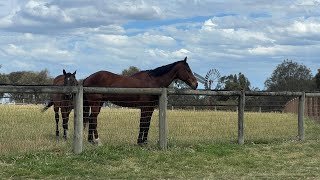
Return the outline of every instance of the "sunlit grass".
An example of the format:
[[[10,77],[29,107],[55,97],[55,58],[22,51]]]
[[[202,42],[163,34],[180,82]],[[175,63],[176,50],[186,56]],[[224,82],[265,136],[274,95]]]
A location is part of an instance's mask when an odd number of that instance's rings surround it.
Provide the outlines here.
[[[45,149],[66,150],[71,150],[72,145],[73,127],[73,113],[71,113],[69,123],[69,139],[66,143],[62,138],[63,131],[60,118],[60,140],[57,141],[55,135],[55,126],[54,113],[52,108],[42,114],[41,110],[42,106],[28,105],[21,106],[13,105],[0,105],[0,153],[21,152]],[[237,142],[237,136],[238,130],[237,123],[238,114],[235,112],[213,111],[173,110],[168,110],[167,115],[168,132],[169,146],[190,145],[202,143],[209,144],[219,142],[228,142],[233,143]],[[297,116],[292,114],[272,113],[251,113],[245,112],[245,142],[254,143],[263,143],[277,140],[291,140],[297,137]],[[126,144],[135,146],[139,130],[139,124],[140,110],[136,109],[115,109],[103,108],[98,120],[98,129],[101,140],[103,144],[116,145]],[[158,141],[158,111],[155,109],[152,119],[149,136],[149,141],[151,146],[156,146]],[[85,147],[91,147],[86,141],[87,137],[86,129],[84,135]]]
[[[13,152],[21,152],[37,150],[46,149],[59,148],[66,148],[70,142],[57,143],[55,136],[55,123],[53,110],[43,113],[42,114],[40,110],[43,106],[27,105],[22,106],[12,105],[0,105],[0,153]],[[71,127],[74,123],[70,123]]]
[[[54,114],[52,108],[42,114],[40,110],[43,106],[2,106],[0,108],[0,179],[319,179],[320,153],[320,125],[311,120],[306,118],[305,125],[305,141],[296,141],[297,129],[297,115],[276,113],[245,113],[245,145],[236,145],[237,137],[237,112],[207,111],[196,111],[176,110],[167,112],[169,135],[169,147],[167,151],[160,151],[157,144],[158,134],[158,112],[154,111],[150,133],[150,145],[141,147],[135,146],[138,130],[140,112],[136,109],[112,109],[104,108],[99,117],[99,133],[104,146],[100,147],[90,145],[85,141],[85,151],[80,154],[71,154],[72,140],[73,119],[71,118],[69,123],[70,135],[68,141],[56,141]],[[85,133],[84,140],[87,138]]]

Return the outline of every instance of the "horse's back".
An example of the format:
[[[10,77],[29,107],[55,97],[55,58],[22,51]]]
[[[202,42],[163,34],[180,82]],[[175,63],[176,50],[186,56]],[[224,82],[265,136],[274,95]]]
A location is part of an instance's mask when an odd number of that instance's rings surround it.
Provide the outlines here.
[[[64,75],[60,75],[56,77],[53,81],[53,85],[64,85]]]
[[[97,72],[92,74],[87,77],[83,82],[83,86],[90,86],[107,87],[115,81],[120,78],[120,75],[118,75],[108,71],[99,71]]]

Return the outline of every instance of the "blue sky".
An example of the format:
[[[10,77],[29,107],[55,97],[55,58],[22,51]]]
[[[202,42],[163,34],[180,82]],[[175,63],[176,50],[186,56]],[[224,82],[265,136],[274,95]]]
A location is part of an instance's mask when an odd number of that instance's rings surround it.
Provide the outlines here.
[[[217,69],[222,76],[241,72],[247,76],[253,87],[264,89],[264,82],[271,74],[274,69],[285,59],[289,59],[309,67],[314,76],[320,66],[320,0],[284,0],[280,1],[260,0],[255,1],[247,0],[232,1],[210,0],[129,0],[125,1],[105,0],[0,0],[0,55],[1,73],[7,73],[15,71],[39,71],[47,68],[52,76],[57,76],[65,69],[72,72],[77,70],[78,78],[84,78],[93,73],[100,70],[107,70],[115,73],[119,73],[130,66],[136,66],[142,70],[151,69],[180,60],[187,56],[190,67],[195,72],[204,76],[211,69]]]

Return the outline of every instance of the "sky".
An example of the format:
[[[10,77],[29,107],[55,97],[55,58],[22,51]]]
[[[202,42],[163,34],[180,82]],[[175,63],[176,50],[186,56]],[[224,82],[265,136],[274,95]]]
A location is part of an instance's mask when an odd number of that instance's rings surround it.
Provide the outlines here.
[[[0,73],[8,73],[16,71],[40,71],[47,68],[52,76],[62,75],[62,69],[71,72],[77,71],[77,78],[82,79],[97,71],[104,70],[120,74],[123,70],[131,66],[135,66],[142,70],[148,70],[180,60],[187,56],[189,65],[193,71],[203,76],[211,69],[219,70],[221,76],[242,73],[250,80],[251,86],[264,90],[264,81],[271,76],[277,65],[288,59],[307,66],[311,71],[315,75],[320,66],[320,0],[183,0],[128,0],[124,1],[116,0],[0,0],[0,62],[1,66]]]

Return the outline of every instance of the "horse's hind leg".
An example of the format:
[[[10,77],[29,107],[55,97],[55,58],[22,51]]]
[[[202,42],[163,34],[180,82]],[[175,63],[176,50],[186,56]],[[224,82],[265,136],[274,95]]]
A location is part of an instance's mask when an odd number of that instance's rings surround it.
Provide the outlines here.
[[[89,122],[90,111],[90,107],[88,103],[88,101],[84,100],[83,103],[83,127],[84,129],[88,126]]]
[[[91,107],[91,114],[89,120],[89,128],[88,141],[94,144],[97,144],[98,146],[102,145],[100,140],[99,137],[97,129],[97,118],[100,112],[101,108],[101,106],[104,104],[102,103],[97,102],[92,105],[90,105]],[[94,138],[93,140],[93,136],[94,134]]]
[[[150,124],[152,116],[154,109],[155,108],[150,108],[152,107],[148,108],[147,109],[147,110],[145,114],[145,124],[144,131],[143,142],[144,144],[148,144],[148,133],[150,128]]]
[[[55,116],[56,126],[56,137],[58,140],[59,136],[59,107],[54,107]]]

